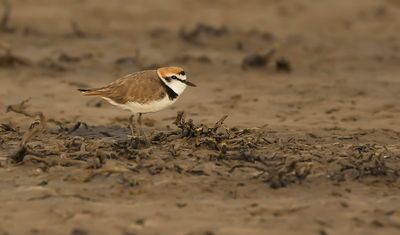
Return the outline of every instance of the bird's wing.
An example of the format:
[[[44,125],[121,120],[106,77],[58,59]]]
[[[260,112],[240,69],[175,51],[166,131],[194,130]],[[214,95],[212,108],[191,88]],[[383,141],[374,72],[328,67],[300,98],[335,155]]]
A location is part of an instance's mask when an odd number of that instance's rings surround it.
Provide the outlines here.
[[[156,70],[148,70],[130,74],[119,79],[104,87],[90,91],[96,95],[111,99],[112,100],[117,103],[124,104],[128,102],[134,102],[143,104],[148,103],[154,100],[159,100],[165,97],[165,89],[162,84],[157,74]]]

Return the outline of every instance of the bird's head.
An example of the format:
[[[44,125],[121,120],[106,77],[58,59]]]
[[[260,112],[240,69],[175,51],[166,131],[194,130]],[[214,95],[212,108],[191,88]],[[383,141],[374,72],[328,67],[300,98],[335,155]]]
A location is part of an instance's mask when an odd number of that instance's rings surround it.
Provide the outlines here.
[[[165,67],[157,69],[157,73],[162,82],[173,90],[179,95],[183,92],[186,87],[189,86],[196,87],[196,85],[188,81],[187,78],[185,71],[182,68],[178,67]]]

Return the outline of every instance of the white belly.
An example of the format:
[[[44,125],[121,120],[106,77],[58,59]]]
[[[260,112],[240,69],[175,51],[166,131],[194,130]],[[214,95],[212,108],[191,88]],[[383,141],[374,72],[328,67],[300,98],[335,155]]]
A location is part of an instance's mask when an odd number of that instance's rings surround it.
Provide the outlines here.
[[[168,96],[165,96],[163,99],[156,101],[151,102],[146,104],[142,104],[134,102],[128,102],[125,104],[119,104],[108,98],[104,97],[101,97],[106,100],[111,104],[126,110],[128,110],[135,114],[140,113],[145,113],[156,112],[161,110],[173,104],[178,99],[170,100]]]

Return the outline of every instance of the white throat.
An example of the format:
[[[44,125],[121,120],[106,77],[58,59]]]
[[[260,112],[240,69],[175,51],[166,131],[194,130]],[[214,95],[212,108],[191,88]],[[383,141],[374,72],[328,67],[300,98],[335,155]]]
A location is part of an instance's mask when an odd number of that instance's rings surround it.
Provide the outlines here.
[[[164,84],[173,90],[176,94],[181,95],[187,86],[187,85],[180,81],[172,79],[168,82],[162,77],[160,75],[157,70],[158,75]],[[186,80],[186,75],[172,74],[167,74],[167,76],[173,76],[173,75],[177,77],[182,80]]]

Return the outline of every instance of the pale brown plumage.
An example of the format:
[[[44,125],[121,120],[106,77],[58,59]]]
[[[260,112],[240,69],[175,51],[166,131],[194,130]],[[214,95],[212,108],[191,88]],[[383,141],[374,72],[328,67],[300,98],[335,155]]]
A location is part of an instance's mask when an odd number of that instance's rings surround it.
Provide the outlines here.
[[[134,114],[138,114],[139,136],[145,136],[141,127],[141,117],[143,113],[157,112],[171,105],[177,100],[179,95],[184,91],[187,86],[195,87],[196,85],[186,80],[186,72],[181,67],[163,67],[156,70],[150,70],[142,71],[130,74],[115,81],[104,87],[92,89],[77,89],[80,91],[86,96],[99,96],[105,99],[113,105],[130,111]],[[133,123],[133,115],[129,118],[132,137],[134,135],[135,130]]]
[[[89,96],[99,96],[111,99],[112,100],[117,103],[124,104],[128,102],[134,102],[144,104],[154,101],[163,99],[166,95],[166,89],[167,89],[160,79],[157,73],[157,70],[146,70],[144,71],[136,72],[128,75],[117,80],[106,86],[100,88],[90,89],[80,89],[84,95]]]

